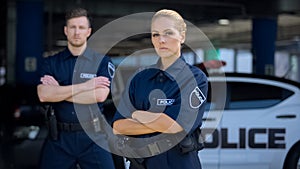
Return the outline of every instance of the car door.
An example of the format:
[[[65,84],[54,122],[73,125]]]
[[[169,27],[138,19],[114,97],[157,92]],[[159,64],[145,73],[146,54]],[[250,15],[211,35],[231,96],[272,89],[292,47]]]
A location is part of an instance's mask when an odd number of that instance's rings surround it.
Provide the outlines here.
[[[205,147],[203,151],[199,151],[199,157],[203,168],[210,169],[218,169],[220,162],[220,153],[219,138],[220,126],[220,122],[222,118],[223,112],[226,102],[226,84],[223,77],[219,78],[209,78],[209,86],[207,102],[206,106],[206,110],[203,116],[202,135],[205,142]]]
[[[221,139],[220,162],[220,169],[251,169],[255,168],[264,169],[270,168],[273,162],[277,162],[277,154],[284,154],[285,140],[285,127],[276,120],[274,113],[276,110],[275,106],[277,105],[289,95],[281,88],[273,85],[276,83],[261,80],[242,78],[237,79],[233,78],[228,78],[227,80],[229,101],[224,111],[220,125],[221,129],[220,135]]]

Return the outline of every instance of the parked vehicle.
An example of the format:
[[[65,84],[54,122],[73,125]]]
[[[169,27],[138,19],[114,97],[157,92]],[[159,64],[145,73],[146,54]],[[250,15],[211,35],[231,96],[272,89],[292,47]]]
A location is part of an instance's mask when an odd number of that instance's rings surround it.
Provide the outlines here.
[[[219,85],[226,82],[226,92],[224,106],[218,106],[217,98],[224,97],[224,92],[214,92],[215,95],[208,100],[207,109],[203,117],[204,123],[202,131],[205,138],[205,150],[198,152],[204,169],[251,169],[255,168],[264,169],[281,169],[285,168],[296,169],[300,168],[300,84],[295,82],[275,77],[244,74],[233,74],[227,73],[226,75],[209,77],[210,84]]]

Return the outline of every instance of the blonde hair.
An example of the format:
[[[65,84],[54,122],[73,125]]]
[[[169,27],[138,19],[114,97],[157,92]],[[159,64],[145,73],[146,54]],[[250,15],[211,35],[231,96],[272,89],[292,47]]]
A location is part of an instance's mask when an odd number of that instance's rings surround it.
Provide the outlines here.
[[[173,10],[165,9],[163,9],[158,11],[153,15],[152,20],[152,22],[156,19],[160,17],[166,17],[170,18],[174,20],[176,27],[175,25],[176,29],[180,32],[184,32],[185,34],[186,30],[186,24],[184,20],[181,15],[177,12]]]

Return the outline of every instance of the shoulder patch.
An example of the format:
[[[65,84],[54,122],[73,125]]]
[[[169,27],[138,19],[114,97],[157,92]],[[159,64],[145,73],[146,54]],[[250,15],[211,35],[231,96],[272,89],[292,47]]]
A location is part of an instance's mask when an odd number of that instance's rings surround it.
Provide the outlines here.
[[[110,62],[108,62],[108,72],[110,77],[113,78],[115,74],[115,66]]]
[[[205,102],[206,98],[202,92],[199,88],[198,85],[190,94],[189,102],[191,107],[194,108],[198,108]]]

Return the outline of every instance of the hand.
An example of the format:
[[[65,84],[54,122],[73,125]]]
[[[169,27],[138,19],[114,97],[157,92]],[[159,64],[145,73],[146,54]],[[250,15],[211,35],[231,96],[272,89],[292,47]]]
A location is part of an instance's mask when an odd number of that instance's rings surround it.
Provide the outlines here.
[[[132,119],[133,119],[139,122],[144,124],[146,123],[150,123],[156,120],[160,117],[161,114],[159,113],[155,113],[139,110],[137,110],[133,112],[132,115]]]
[[[101,88],[108,87],[110,86],[110,82],[108,78],[103,76],[98,76],[100,77],[96,77],[89,80],[85,82],[85,84],[87,88],[88,89],[92,89]]]
[[[52,76],[48,75],[43,76],[40,80],[42,83],[42,84],[47,85],[59,86],[59,84],[56,79]]]

